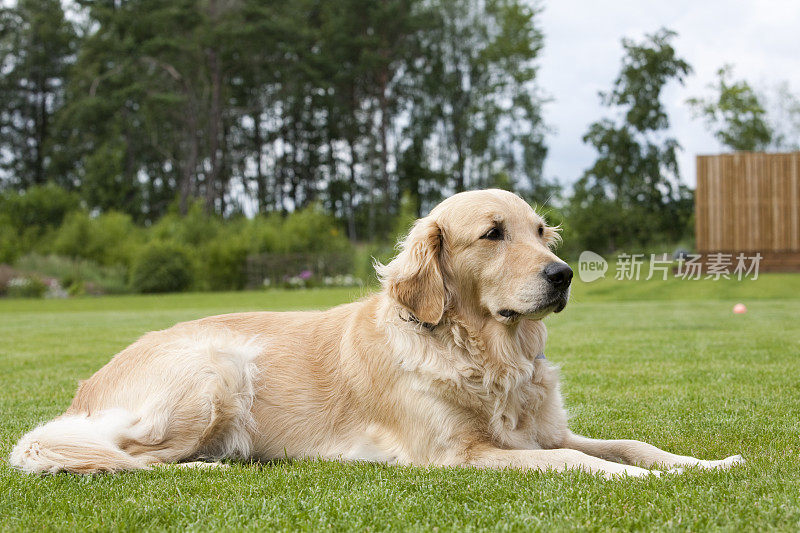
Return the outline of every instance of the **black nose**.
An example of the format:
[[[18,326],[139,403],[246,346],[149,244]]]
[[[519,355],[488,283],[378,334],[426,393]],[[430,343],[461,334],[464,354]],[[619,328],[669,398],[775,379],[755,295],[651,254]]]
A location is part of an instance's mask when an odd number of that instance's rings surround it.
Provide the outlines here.
[[[560,262],[554,262],[547,265],[544,270],[544,274],[550,283],[556,287],[565,288],[570,285],[573,275],[573,271],[566,263]]]

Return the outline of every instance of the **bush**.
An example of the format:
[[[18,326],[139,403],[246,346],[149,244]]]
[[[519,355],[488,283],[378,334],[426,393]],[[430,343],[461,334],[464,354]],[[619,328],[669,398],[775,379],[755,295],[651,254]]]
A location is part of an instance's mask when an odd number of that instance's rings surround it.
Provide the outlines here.
[[[19,255],[23,254],[23,245],[18,232],[11,224],[8,220],[6,216],[0,216],[0,263],[13,263]]]
[[[13,298],[42,298],[47,291],[47,286],[40,278],[33,276],[21,276],[10,279],[6,288],[6,296]]]
[[[125,266],[102,266],[91,260],[52,255],[27,254],[19,259],[15,265],[18,270],[43,276],[58,279],[71,295],[94,294],[117,294],[129,292],[127,270]]]
[[[146,292],[174,291],[189,288],[204,290],[237,290],[253,284],[249,270],[250,258],[268,256],[268,277],[277,284],[308,269],[314,274],[306,283],[320,284],[323,279],[353,273],[353,248],[335,218],[313,205],[285,216],[278,213],[257,216],[252,219],[236,216],[228,219],[206,214],[200,202],[193,204],[185,217],[172,210],[150,227],[138,227],[128,214],[110,211],[98,215],[81,208],[70,194],[53,185],[21,194],[0,195],[1,206],[12,205],[11,214],[0,210],[0,262],[17,265],[21,271],[35,273],[55,278],[72,294],[137,291]],[[43,204],[43,218],[37,221],[31,208]],[[56,196],[53,205],[47,205],[45,195],[48,190]],[[26,221],[32,224],[22,234],[20,227]],[[258,278],[256,285],[261,286],[264,278]]]
[[[250,220],[242,219],[229,220],[215,229],[214,237],[206,240],[207,244],[200,246],[198,251],[199,269],[198,286],[204,289],[220,290],[241,289],[247,287],[261,286],[265,279],[272,284],[286,284],[293,279],[291,286],[302,286],[307,287],[322,283],[322,277],[352,273],[352,247],[333,219],[313,206],[282,218],[279,214],[260,215]],[[312,273],[305,280],[297,276],[307,271]]]
[[[215,237],[224,225],[223,221],[217,217],[206,214],[200,201],[192,203],[186,215],[182,216],[176,212],[171,212],[167,214],[154,224],[149,233],[151,238],[163,241],[169,241],[188,246],[196,247],[202,245]]]
[[[132,289],[138,292],[149,293],[179,292],[188,289],[194,281],[194,268],[190,257],[186,250],[177,244],[157,241],[144,246],[136,256],[133,262],[130,275]]]
[[[315,204],[306,208],[292,213],[285,218],[281,232],[279,252],[311,252],[344,251],[349,250],[350,246],[345,234],[341,230],[333,217],[326,214]]]
[[[19,277],[19,273],[14,269],[8,265],[4,264],[0,264],[0,295],[5,295],[7,290],[8,284],[13,278]]]
[[[76,211],[68,215],[62,225],[53,235],[51,244],[47,247],[49,252],[74,258],[83,258],[91,260],[102,265],[128,265],[133,251],[140,239],[140,234],[129,215],[112,211],[103,214],[93,218],[86,211]]]
[[[244,240],[234,235],[224,235],[211,241],[203,248],[200,258],[204,284],[209,290],[239,290],[244,288],[246,283],[246,262],[248,255],[248,247]]]
[[[29,228],[52,228],[60,225],[68,213],[80,208],[80,201],[77,194],[69,192],[54,184],[50,184],[29,187],[24,193],[6,192],[0,195],[0,212],[5,213],[20,233]]]
[[[0,262],[12,262],[19,256],[32,250],[47,233],[60,225],[68,213],[81,208],[78,196],[52,184],[33,186],[23,193],[8,191],[0,194]]]
[[[241,230],[243,236],[248,244],[251,253],[265,253],[276,252],[283,248],[280,244],[283,240],[282,230],[283,226],[283,219],[278,213],[272,213],[268,215],[259,214],[252,219],[245,221]]]

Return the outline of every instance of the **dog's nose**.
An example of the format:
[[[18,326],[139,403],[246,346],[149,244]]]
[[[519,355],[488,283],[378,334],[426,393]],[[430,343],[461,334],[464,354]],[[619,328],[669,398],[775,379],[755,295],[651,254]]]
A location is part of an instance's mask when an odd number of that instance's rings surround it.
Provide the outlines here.
[[[560,262],[554,262],[547,265],[544,270],[544,274],[550,283],[556,287],[567,287],[571,282],[573,275],[573,271],[566,263]]]

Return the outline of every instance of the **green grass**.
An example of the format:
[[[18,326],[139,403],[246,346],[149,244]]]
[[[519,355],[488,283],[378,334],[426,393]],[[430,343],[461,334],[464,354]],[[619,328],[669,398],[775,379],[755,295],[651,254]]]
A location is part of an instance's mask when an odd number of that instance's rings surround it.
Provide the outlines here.
[[[638,438],[675,452],[713,459],[741,452],[749,462],[731,472],[691,472],[659,478],[606,480],[576,472],[560,475],[533,472],[399,467],[307,461],[233,465],[225,471],[186,471],[164,470],[83,477],[63,474],[43,477],[21,475],[0,460],[0,529],[72,530],[343,529],[536,530],[675,529],[699,531],[717,529],[733,531],[775,529],[792,531],[800,529],[800,440],[798,368],[800,361],[800,275],[763,275],[759,280],[728,283],[701,281],[578,283],[566,312],[547,319],[550,332],[547,357],[562,367],[563,390],[574,430],[594,437]],[[61,413],[68,405],[76,385],[143,332],[209,314],[242,310],[323,308],[358,297],[362,290],[335,290],[105,297],[55,301],[0,300],[0,456],[6,457],[15,441],[36,423]],[[747,315],[732,315],[731,306],[740,300],[749,306]]]

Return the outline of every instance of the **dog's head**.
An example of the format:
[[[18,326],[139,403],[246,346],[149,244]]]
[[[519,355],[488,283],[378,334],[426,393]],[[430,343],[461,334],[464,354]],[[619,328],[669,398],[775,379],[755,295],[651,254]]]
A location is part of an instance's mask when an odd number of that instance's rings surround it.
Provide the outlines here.
[[[512,193],[500,190],[483,190],[456,194],[435,207],[427,217],[418,220],[401,244],[400,253],[387,265],[378,267],[378,272],[387,293],[421,322],[437,324],[448,310],[475,317],[491,317],[504,324],[511,324],[521,319],[539,320],[551,312],[559,312],[566,306],[573,271],[550,250],[558,238],[557,229],[547,226],[545,222],[524,200]]]

